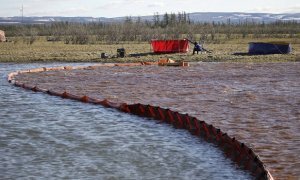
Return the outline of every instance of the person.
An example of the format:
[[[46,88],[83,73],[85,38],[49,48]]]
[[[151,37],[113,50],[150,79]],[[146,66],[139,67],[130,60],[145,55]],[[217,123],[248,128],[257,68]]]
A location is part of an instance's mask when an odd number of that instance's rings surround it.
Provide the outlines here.
[[[196,42],[192,43],[194,44],[193,55],[194,55],[196,51],[198,55],[199,51],[203,52],[202,51],[201,45]]]

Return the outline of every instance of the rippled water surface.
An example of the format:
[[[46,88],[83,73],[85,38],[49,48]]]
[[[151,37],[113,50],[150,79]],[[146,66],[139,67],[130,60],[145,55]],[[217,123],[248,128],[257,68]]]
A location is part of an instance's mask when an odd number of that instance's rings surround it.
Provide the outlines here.
[[[300,63],[287,62],[289,63],[260,63],[256,64],[242,63],[202,63],[194,64],[190,67],[160,67],[156,66],[124,67],[103,67],[95,69],[52,72],[25,75],[19,78],[22,82],[48,89],[53,89],[61,92],[65,90],[81,96],[85,94],[100,99],[107,98],[114,101],[149,104],[169,108],[184,113],[188,113],[214,125],[252,147],[265,163],[275,178],[284,179],[291,178],[300,179]]]
[[[224,157],[222,153],[212,145],[192,136],[183,130],[177,130],[165,124],[159,124],[155,121],[133,116],[97,106],[59,98],[40,93],[36,93],[12,86],[6,82],[6,75],[10,72],[22,69],[28,69],[37,67],[54,66],[58,64],[0,64],[0,179],[22,179],[27,178],[56,179],[60,178],[73,179],[251,179],[250,175],[242,171]]]

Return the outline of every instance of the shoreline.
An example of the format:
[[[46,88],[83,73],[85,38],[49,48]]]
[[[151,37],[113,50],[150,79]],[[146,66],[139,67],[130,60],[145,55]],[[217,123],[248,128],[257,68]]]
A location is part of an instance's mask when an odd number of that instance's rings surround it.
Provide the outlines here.
[[[158,58],[157,55],[153,56],[152,60],[148,60],[150,59],[146,57],[144,61],[143,58],[136,59],[138,58],[127,58],[101,59],[102,58],[96,59],[59,59],[55,58],[51,59],[44,59],[46,60],[41,59],[35,60],[37,59],[30,59],[26,57],[24,59],[26,60],[10,60],[0,59],[0,63],[14,63],[18,64],[27,63],[128,63],[151,62],[156,62],[160,60],[160,59],[164,59],[169,58],[178,62],[182,61],[198,63],[196,62],[218,62],[227,63],[225,62],[232,63],[274,63],[279,62],[277,63],[284,62],[300,62],[300,56],[290,55],[282,55],[278,54],[274,55],[259,55],[251,56],[251,60],[244,56],[222,57],[205,57],[205,56],[193,58],[187,58],[179,60],[178,55],[173,55],[171,56],[167,54],[165,55],[160,55]]]
[[[192,51],[193,45],[190,45],[189,53],[161,54],[154,54],[149,43],[147,42],[123,42],[119,44],[89,44],[85,45],[65,44],[61,41],[55,42],[47,42],[44,37],[40,37],[31,45],[30,45],[13,37],[11,42],[0,43],[0,63],[32,63],[36,62],[40,63],[61,62],[77,62],[84,63],[82,62],[118,63],[151,62],[155,62],[161,59],[169,58],[176,61],[199,62],[245,62],[249,63],[260,62],[293,62],[300,61],[300,44],[297,40],[285,38],[269,39],[271,38],[259,39],[262,41],[282,41],[284,40],[292,43],[292,52],[289,54],[255,55],[248,55],[248,43],[253,40],[252,38],[228,40],[218,44],[210,43],[203,44],[205,48],[211,51],[211,53],[203,53],[192,55]],[[123,48],[126,50],[126,54],[124,58],[117,58],[117,48]],[[106,53],[111,58],[101,59],[101,53]]]

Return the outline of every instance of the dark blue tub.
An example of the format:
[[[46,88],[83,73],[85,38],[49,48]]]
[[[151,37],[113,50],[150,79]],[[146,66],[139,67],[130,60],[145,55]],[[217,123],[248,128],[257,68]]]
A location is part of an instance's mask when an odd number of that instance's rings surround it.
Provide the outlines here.
[[[259,42],[250,42],[249,45],[249,49],[248,53],[251,54],[286,54],[290,53],[292,48],[290,43],[280,42],[271,43]]]

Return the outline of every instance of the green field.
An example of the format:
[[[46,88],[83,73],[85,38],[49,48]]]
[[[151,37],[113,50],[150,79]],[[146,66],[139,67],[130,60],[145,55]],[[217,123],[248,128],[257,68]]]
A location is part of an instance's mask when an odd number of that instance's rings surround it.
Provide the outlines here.
[[[139,42],[124,42],[117,44],[106,44],[102,43],[83,45],[66,44],[62,41],[52,42],[48,42],[45,37],[40,37],[31,45],[23,41],[22,38],[12,37],[9,42],[0,43],[0,62],[14,62],[18,63],[33,62],[131,62],[152,61],[156,61],[162,58],[170,58],[179,61],[183,60],[192,62],[193,61],[207,61],[218,62],[222,61],[237,62],[275,62],[296,61],[300,61],[300,40],[296,38],[253,39],[251,38],[238,38],[231,40],[226,40],[216,43],[209,43],[203,44],[205,48],[212,51],[211,53],[205,53],[196,55],[192,55],[191,49],[189,53],[163,54],[155,55],[151,53],[151,47],[149,42],[137,43]],[[243,55],[232,55],[235,53],[246,53],[248,50],[248,43],[254,41],[284,41],[292,43],[293,50],[291,54],[283,55],[259,55],[253,56]],[[116,58],[117,48],[126,48],[126,58]],[[100,53],[108,53],[112,58],[104,59],[100,58]],[[130,54],[134,54],[134,56],[130,56]]]

